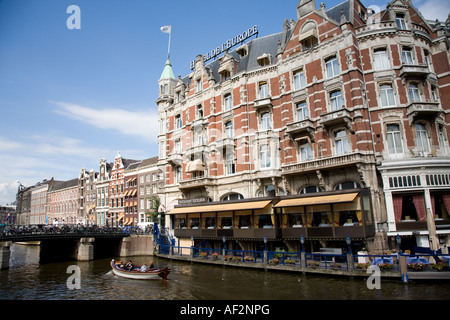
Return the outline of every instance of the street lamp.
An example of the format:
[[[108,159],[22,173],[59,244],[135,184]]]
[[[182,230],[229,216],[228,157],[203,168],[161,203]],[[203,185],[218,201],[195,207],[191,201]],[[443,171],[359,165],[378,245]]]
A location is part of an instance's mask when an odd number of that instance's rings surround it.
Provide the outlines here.
[[[191,247],[194,247],[194,237],[195,236],[191,235]]]
[[[264,236],[264,243],[265,247],[264,251],[267,251],[267,238],[268,237]]]
[[[300,240],[302,248],[301,251],[304,252],[304,246],[305,240],[303,236],[301,236]]]
[[[348,252],[348,254],[351,254],[351,249],[350,244],[351,246],[351,240],[349,236],[347,236],[346,239],[347,246]]]
[[[398,252],[400,255],[401,251],[401,238],[398,233],[396,237],[396,242],[398,246]]]

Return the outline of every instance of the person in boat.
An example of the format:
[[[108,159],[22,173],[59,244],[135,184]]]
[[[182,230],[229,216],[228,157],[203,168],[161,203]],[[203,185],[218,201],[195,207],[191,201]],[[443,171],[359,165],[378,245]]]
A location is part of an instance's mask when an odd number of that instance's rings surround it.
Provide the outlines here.
[[[155,267],[154,266],[153,261],[152,260],[150,263],[150,269]]]
[[[125,267],[125,269],[130,271],[133,270],[134,266],[131,260],[129,260]]]
[[[148,271],[148,267],[145,263],[142,267],[141,265],[140,272],[144,272]]]

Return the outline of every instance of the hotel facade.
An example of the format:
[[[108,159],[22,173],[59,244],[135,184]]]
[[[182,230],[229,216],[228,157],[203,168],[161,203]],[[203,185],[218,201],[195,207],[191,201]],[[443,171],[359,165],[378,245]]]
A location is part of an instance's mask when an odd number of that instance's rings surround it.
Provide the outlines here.
[[[450,158],[448,125],[450,104],[449,25],[425,20],[409,1],[393,0],[382,12],[375,12],[356,0],[349,0],[327,10],[323,3],[318,9],[313,0],[301,0],[297,6],[297,20],[285,20],[281,32],[272,35],[260,36],[256,25],[204,56],[199,55],[191,65],[193,71],[184,77],[175,78],[170,59],[166,62],[159,83],[158,113],[160,122],[158,167],[165,175],[163,204],[166,212],[166,225],[182,247],[202,243],[209,247],[254,250],[266,247],[299,250],[301,238],[313,252],[323,248],[347,248],[345,241],[349,236],[354,250],[365,249],[371,253],[381,253],[395,246],[394,238],[400,234],[406,247],[446,247],[450,242]],[[244,42],[250,36],[258,36]]]

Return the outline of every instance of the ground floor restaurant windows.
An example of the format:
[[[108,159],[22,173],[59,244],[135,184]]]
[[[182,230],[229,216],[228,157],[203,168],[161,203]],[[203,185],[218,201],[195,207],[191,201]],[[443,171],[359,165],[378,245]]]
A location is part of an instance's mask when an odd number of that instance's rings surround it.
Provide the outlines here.
[[[423,193],[416,193],[412,194],[403,194],[393,195],[392,199],[393,203],[395,219],[396,222],[422,221],[426,221],[426,211],[424,195]],[[436,192],[431,192],[430,194],[431,206],[435,220],[446,220],[450,219],[450,193]]]
[[[342,193],[329,195],[323,195],[317,194],[312,197],[304,197],[282,200],[274,206],[281,218],[282,233],[284,238],[296,239],[302,236],[309,237],[345,238],[348,236],[355,238],[364,238],[373,236],[374,232],[373,217],[370,200],[370,196],[367,190],[361,189],[365,192]]]
[[[363,226],[363,211],[361,210],[360,197],[357,197],[353,202],[347,203],[340,203],[320,205],[313,205],[297,207],[286,207],[282,208],[282,213],[283,227],[291,228],[312,227],[348,226]],[[366,221],[370,221],[368,217]]]
[[[347,236],[362,238],[373,236],[374,232],[373,217],[369,190],[363,189],[356,190],[352,192],[346,193],[339,192],[325,193],[314,193],[314,196],[288,196],[269,200],[220,203],[201,206],[195,206],[177,207],[168,214],[172,216],[176,237],[215,237],[219,238],[223,236],[246,239],[267,237],[273,239],[282,236],[290,239],[304,237],[330,237],[343,238]]]

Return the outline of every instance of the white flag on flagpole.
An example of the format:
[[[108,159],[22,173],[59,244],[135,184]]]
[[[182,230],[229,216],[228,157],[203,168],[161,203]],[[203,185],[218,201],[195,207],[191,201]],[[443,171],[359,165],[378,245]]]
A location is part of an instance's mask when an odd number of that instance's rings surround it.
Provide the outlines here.
[[[160,28],[163,33],[171,33],[171,26],[164,26]]]
[[[159,29],[164,33],[168,33],[169,35],[168,53],[168,60],[170,57],[170,49],[171,33],[171,25],[167,25],[169,26],[164,26]]]

